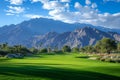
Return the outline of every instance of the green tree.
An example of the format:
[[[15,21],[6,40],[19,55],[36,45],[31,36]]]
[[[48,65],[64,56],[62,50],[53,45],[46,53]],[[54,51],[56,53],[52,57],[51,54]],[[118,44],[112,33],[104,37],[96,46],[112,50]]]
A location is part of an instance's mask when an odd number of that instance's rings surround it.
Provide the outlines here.
[[[120,42],[119,44],[118,42],[117,47],[118,52],[120,52]]]
[[[21,54],[31,53],[31,51],[25,47],[21,45],[17,45],[13,46],[13,52],[16,53],[23,53]]]
[[[63,45],[62,51],[65,52],[71,52],[71,48],[69,46],[65,45],[64,47]]]
[[[13,47],[14,49],[15,54],[16,53],[20,53],[21,46],[18,45],[14,45]]]
[[[96,51],[104,53],[109,53],[109,54],[118,47],[117,46],[117,45],[115,41],[108,38],[103,38],[103,39],[97,42],[95,46]]]
[[[38,49],[37,49],[33,47],[34,48],[30,48],[30,51],[33,53],[38,53]]]
[[[8,47],[9,49],[8,43],[2,43],[4,44],[0,44],[2,45],[0,46],[3,51],[8,51]]]
[[[57,45],[55,45],[54,48],[54,52],[58,52],[59,50]]]
[[[94,47],[92,46],[86,46],[84,47],[85,51],[85,52],[90,53],[94,53],[95,51]]]
[[[101,46],[101,41],[98,41],[94,47],[96,51],[96,53],[101,53],[101,48],[100,44]]]
[[[0,51],[0,56],[4,56],[8,54],[8,52],[1,50]]]
[[[48,52],[47,48],[44,48],[40,50],[40,53],[47,53]]]
[[[73,49],[72,47],[72,52],[79,52],[79,48],[78,47],[74,47]]]
[[[8,43],[4,43],[1,45],[1,49],[2,47],[3,49],[7,47],[8,47]]]
[[[83,46],[81,49],[80,47],[80,52],[85,52],[85,50]]]

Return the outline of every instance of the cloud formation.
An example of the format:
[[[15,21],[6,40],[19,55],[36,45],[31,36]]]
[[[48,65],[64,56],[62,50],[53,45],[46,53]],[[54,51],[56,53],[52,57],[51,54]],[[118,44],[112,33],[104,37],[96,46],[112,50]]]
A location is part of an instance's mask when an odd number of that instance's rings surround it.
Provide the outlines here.
[[[19,5],[21,5],[22,4],[24,0],[6,0],[10,2],[10,4]]]
[[[33,3],[40,2],[42,4],[42,8],[48,11],[48,15],[47,18],[50,18],[57,20],[58,20],[69,23],[84,23],[91,24],[97,26],[103,26],[111,28],[119,28],[120,22],[119,24],[120,18],[120,13],[117,13],[111,14],[107,12],[103,13],[101,13],[97,7],[99,6],[94,2],[93,2],[90,0],[85,0],[85,5],[84,5],[79,2],[75,2],[74,5],[72,5],[70,4],[71,0],[28,0],[31,1]],[[18,14],[24,12],[25,8],[18,6],[14,7],[12,6],[7,7],[10,8],[6,11],[7,13],[7,15],[11,15]],[[30,13],[32,14],[25,14],[24,16],[31,18],[36,18],[45,17],[46,19],[46,16],[38,15],[37,15],[33,13],[34,14]],[[18,5],[22,4],[25,0],[8,0],[11,4]],[[120,2],[120,0],[102,0],[105,2],[112,1],[116,2]],[[71,8],[73,9],[75,10],[71,10]]]
[[[42,6],[44,10],[45,9],[49,11],[49,13],[47,14],[51,15],[49,16],[56,20],[60,20],[64,22],[71,23],[84,23],[91,24],[97,26],[103,26],[110,27],[110,28],[114,26],[115,27],[119,27],[120,23],[117,21],[120,21],[120,15],[119,13],[111,14],[107,13],[103,13],[101,14],[99,10],[97,8],[97,4],[95,3],[93,3],[89,0],[85,0],[86,5],[83,5],[78,2],[75,2],[74,7],[75,11],[70,11],[69,6],[70,8],[69,1],[71,0],[63,0],[59,1],[57,0],[53,1],[47,0],[36,0],[37,1],[39,1],[44,5]],[[35,2],[34,0],[33,1]]]
[[[19,14],[23,12],[24,12],[25,9],[21,7],[12,6],[8,6],[8,10],[4,10],[8,13],[5,15],[12,15]]]
[[[88,5],[92,4],[91,3],[91,1],[89,0],[85,0],[85,3]]]
[[[72,0],[61,0],[61,2],[70,2]]]

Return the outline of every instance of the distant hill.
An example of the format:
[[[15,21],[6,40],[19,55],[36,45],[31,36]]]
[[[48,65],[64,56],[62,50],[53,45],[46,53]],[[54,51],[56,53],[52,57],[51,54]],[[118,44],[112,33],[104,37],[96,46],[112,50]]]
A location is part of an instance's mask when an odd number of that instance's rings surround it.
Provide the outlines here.
[[[78,23],[70,24],[55,20],[44,18],[35,18],[37,19],[33,19],[26,21],[25,21],[21,23],[16,25],[12,24],[13,25],[7,25],[0,28],[0,43],[4,43],[6,42],[10,44],[11,45],[20,44],[29,47],[40,47],[40,44],[42,44],[41,47],[46,47],[50,46],[53,47],[58,46],[60,48],[65,45],[70,45],[72,47],[78,46],[81,47],[88,45],[94,45],[96,42],[104,37],[108,37],[115,40],[120,41],[120,37],[119,33],[115,33],[119,31],[120,31],[120,30],[112,29],[90,25],[91,24],[82,24]]]

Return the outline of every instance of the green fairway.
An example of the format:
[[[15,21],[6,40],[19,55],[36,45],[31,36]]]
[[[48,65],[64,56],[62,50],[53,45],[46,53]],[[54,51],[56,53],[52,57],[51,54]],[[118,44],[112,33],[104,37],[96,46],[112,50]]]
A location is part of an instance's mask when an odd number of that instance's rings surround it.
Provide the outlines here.
[[[32,57],[26,57],[23,59],[0,59],[0,80],[120,80],[120,64],[118,63],[113,63],[103,62],[95,60],[91,60],[86,58],[80,58],[78,57],[83,55],[77,54],[67,54],[65,55],[36,55]]]

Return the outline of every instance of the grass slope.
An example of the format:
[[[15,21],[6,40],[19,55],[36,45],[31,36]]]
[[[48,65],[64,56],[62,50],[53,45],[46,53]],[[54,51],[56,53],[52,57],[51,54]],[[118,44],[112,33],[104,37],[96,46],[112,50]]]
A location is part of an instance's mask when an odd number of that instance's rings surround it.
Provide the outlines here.
[[[111,63],[103,62],[92,60],[91,60],[84,58],[77,58],[78,56],[82,56],[84,55],[69,54],[67,55],[36,55],[32,57],[27,57],[23,59],[0,59],[0,80],[120,80],[120,64],[118,63]]]

